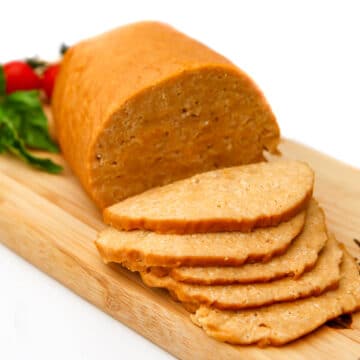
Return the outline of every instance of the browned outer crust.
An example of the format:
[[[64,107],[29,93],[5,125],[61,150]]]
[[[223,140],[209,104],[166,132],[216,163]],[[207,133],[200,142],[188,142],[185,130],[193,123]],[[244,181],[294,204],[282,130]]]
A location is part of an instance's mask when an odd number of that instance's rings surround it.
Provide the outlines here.
[[[120,216],[113,213],[106,208],[103,212],[104,222],[109,225],[120,230],[131,230],[142,229],[154,231],[160,233],[186,234],[197,233],[212,233],[226,231],[251,232],[254,228],[276,226],[281,223],[289,220],[306,208],[313,195],[313,186],[311,189],[298,204],[296,204],[286,212],[264,217],[259,217],[255,219],[243,219],[239,222],[234,219],[217,219],[195,220],[172,220],[162,219],[161,221],[143,218],[141,219],[134,219],[124,216]]]

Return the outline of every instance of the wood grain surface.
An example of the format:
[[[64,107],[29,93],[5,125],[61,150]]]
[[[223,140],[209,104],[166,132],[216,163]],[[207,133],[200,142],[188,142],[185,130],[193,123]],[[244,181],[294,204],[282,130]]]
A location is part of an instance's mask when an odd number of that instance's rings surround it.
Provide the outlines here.
[[[221,343],[208,337],[202,330],[191,323],[188,313],[177,303],[170,299],[166,292],[147,288],[136,275],[116,265],[107,266],[102,263],[94,244],[97,231],[104,228],[99,212],[91,202],[60,156],[51,156],[66,166],[63,175],[51,175],[37,171],[11,157],[1,156],[0,161],[0,241],[24,258],[90,302],[179,358],[189,359],[343,359],[359,360],[360,356],[360,314],[354,315],[351,329],[336,329],[324,326],[315,332],[295,342],[280,348],[271,347],[263,349],[251,346],[240,347]],[[281,146],[283,156],[307,161],[316,170],[316,184],[315,195],[326,211],[329,228],[348,248],[354,256],[360,258],[360,249],[352,239],[360,237],[360,171],[350,167],[308,148],[285,139]]]

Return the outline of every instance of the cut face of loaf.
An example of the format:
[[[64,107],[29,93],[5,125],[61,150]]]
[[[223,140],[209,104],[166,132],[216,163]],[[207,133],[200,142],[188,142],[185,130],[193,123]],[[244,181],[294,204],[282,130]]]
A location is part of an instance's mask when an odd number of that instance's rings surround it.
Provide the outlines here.
[[[138,229],[145,229],[162,233],[201,233],[231,231],[238,231],[247,232],[257,227],[276,226],[282,221],[286,221],[306,207],[312,195],[314,179],[313,171],[307,164],[296,161],[278,161],[274,162],[253,164],[217,170],[204,173],[161,187],[155,188],[109,207],[104,210],[104,221],[115,228],[127,230]]]
[[[56,84],[52,106],[59,140],[64,156],[98,206],[102,208],[153,187],[166,184],[207,170],[262,161],[264,149],[275,153],[279,140],[279,129],[271,109],[258,88],[247,75],[227,60],[207,47],[163,24],[151,22],[145,22],[122,27],[74,46],[66,52]]]
[[[103,261],[120,263],[134,271],[143,271],[152,266],[176,267],[181,265],[196,266],[202,266],[221,265],[226,266],[239,265],[251,260],[269,260],[272,256],[283,253],[303,228],[305,220],[305,210],[287,222],[283,222],[278,227],[261,228],[249,233],[229,232],[205,234],[189,234],[185,235],[169,234],[160,234],[148,231],[120,231],[110,228],[100,232],[96,244]]]

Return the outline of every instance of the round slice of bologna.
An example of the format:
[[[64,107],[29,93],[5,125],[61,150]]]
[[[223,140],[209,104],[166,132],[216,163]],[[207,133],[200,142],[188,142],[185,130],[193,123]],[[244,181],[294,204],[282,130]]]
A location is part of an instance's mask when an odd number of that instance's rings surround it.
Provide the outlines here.
[[[125,230],[144,229],[164,233],[204,233],[230,231],[248,232],[257,227],[277,226],[281,221],[287,221],[306,207],[312,195],[314,179],[314,174],[312,170],[306,163],[291,160],[285,161],[265,162],[217,170],[204,173],[161,187],[155,188],[109,207],[104,210],[104,221],[117,229]]]

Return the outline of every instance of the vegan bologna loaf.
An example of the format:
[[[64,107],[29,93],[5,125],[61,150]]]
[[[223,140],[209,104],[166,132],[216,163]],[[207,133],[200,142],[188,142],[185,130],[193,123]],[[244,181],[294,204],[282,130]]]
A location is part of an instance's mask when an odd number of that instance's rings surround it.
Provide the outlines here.
[[[265,162],[210,171],[160,187],[152,189],[111,206],[104,210],[104,221],[116,228],[125,230],[140,229],[145,229],[163,233],[199,233],[229,231],[240,231],[245,232],[257,227],[276,226],[281,222],[289,219],[307,206],[313,192],[314,175],[312,169],[304,162],[290,161],[283,161]]]
[[[142,22],[117,29],[75,45],[66,52],[56,84],[52,105],[58,139],[64,156],[84,187],[101,209],[128,197],[153,187],[166,184],[207,170],[262,161],[264,149],[275,153],[279,140],[279,129],[273,114],[261,91],[246,74],[226,59],[205,46],[164,24],[153,22]]]

